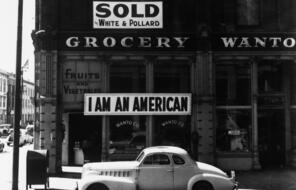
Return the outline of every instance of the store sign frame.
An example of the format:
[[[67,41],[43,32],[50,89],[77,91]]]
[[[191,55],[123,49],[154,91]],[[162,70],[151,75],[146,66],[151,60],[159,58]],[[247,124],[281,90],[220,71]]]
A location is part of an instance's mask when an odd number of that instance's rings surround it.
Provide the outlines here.
[[[93,1],[93,28],[96,29],[163,29],[163,1],[139,1],[141,2],[134,1],[130,2],[122,1]]]
[[[212,49],[215,51],[296,51],[296,33],[214,33],[211,38]]]
[[[177,34],[157,33],[128,33],[130,34],[122,33],[118,33],[112,32],[108,33],[104,32],[96,32],[98,33],[90,32],[59,32],[59,41],[58,48],[59,50],[74,51],[108,51],[106,50],[119,51],[125,50],[134,51],[194,51],[197,49],[196,44],[196,39],[194,35],[181,33]]]
[[[192,98],[190,93],[86,93],[84,96],[84,115],[191,115]]]

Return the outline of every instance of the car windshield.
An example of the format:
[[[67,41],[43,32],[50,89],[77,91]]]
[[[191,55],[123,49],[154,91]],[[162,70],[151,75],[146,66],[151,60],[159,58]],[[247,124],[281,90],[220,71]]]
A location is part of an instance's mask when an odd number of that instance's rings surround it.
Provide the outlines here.
[[[138,156],[136,159],[136,161],[140,162],[143,158],[144,156],[144,152],[142,151]]]

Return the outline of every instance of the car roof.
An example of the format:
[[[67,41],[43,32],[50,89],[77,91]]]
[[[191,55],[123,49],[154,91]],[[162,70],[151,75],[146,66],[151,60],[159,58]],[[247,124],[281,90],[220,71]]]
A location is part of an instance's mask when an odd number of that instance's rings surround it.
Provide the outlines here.
[[[171,146],[155,146],[153,147],[149,147],[144,149],[145,154],[156,153],[166,153],[183,154],[187,154],[187,151],[179,147]]]

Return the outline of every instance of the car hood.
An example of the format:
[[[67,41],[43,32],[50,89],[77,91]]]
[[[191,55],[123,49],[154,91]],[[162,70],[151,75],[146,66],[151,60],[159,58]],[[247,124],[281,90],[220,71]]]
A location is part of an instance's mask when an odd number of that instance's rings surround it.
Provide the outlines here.
[[[198,169],[203,173],[207,173],[220,175],[226,177],[227,177],[227,174],[220,169],[214,166],[204,163],[200,162],[196,162]]]
[[[85,168],[95,170],[125,170],[136,169],[139,164],[139,162],[135,161],[116,161],[114,162],[100,162],[88,163],[83,166]]]

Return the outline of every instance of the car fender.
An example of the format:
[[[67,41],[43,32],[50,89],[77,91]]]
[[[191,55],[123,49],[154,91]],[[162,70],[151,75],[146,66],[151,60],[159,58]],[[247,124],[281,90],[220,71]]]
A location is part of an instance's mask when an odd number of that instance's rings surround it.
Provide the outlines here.
[[[109,176],[89,176],[86,178],[84,178],[78,181],[78,189],[81,190],[86,190],[89,185],[96,183],[100,183],[106,185],[109,189],[110,190],[119,190],[123,189],[136,190],[136,183],[134,179],[128,178],[124,178]]]
[[[204,174],[199,174],[192,177],[188,182],[187,186],[187,190],[192,190],[194,184],[200,181],[204,181],[208,182],[213,186],[214,190],[229,190],[233,188],[234,187],[234,183],[232,182],[230,178],[219,175],[207,173],[202,173]]]

